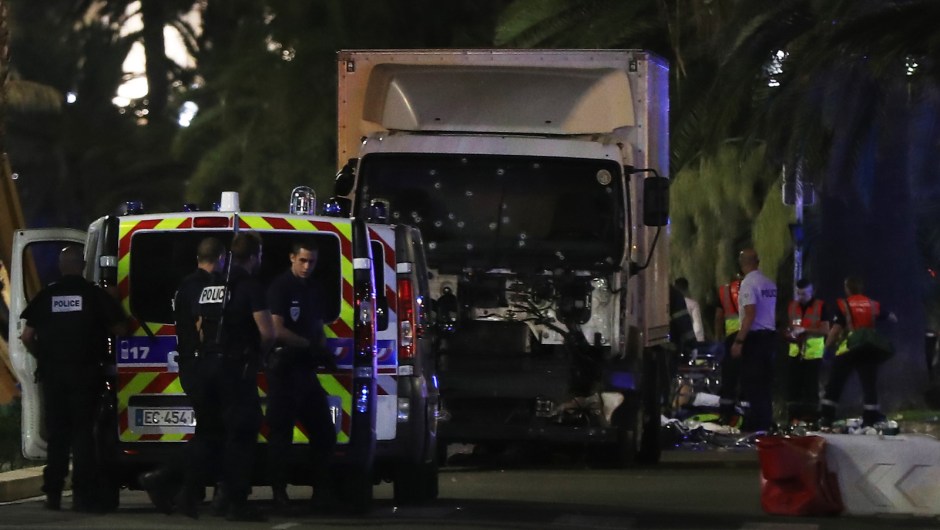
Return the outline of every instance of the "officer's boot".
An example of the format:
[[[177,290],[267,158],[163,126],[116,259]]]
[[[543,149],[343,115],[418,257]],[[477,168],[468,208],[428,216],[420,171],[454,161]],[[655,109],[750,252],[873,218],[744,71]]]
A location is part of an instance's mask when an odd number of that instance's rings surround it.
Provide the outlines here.
[[[285,512],[290,506],[290,499],[287,493],[285,484],[272,484],[272,502],[274,511],[280,513]]]
[[[198,507],[200,502],[198,488],[191,484],[185,484],[174,497],[174,502],[176,510],[184,515],[193,519],[198,519],[199,515]]]
[[[211,503],[211,512],[213,516],[224,517],[228,512],[230,505],[229,498],[222,483],[217,483],[214,488],[213,497]]]
[[[335,493],[335,488],[329,468],[329,464],[323,461],[314,464],[313,468],[312,479],[313,493],[310,504],[311,510],[317,513],[330,513],[336,511],[338,499]]]
[[[45,509],[57,511],[61,509],[61,499],[64,482],[51,477],[49,465],[43,469],[43,484],[40,490],[47,496],[44,505]]]
[[[166,468],[161,468],[156,470],[144,473],[137,478],[140,485],[147,493],[149,498],[154,506],[162,513],[169,515],[173,512],[173,503],[174,489],[170,475]]]
[[[61,509],[61,491],[49,489],[45,491],[46,495],[44,506],[45,509],[50,510],[57,511]]]
[[[245,501],[237,502],[233,501],[226,515],[226,520],[236,522],[263,522],[267,520],[267,516],[253,505],[249,504]]]

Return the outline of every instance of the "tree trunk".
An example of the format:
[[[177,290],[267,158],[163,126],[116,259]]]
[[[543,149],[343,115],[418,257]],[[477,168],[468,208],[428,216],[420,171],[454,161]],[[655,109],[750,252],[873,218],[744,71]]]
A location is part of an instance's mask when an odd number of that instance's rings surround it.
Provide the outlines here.
[[[145,50],[146,64],[146,74],[148,85],[148,106],[149,116],[148,123],[153,123],[163,119],[167,108],[169,96],[169,61],[166,55],[165,42],[163,30],[167,20],[166,7],[163,0],[141,0],[141,10],[143,22],[143,45]]]

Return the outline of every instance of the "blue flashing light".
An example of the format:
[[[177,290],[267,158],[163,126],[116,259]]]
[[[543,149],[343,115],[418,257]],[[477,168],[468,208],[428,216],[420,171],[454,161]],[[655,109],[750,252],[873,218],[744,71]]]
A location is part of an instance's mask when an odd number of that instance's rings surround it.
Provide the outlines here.
[[[369,406],[370,388],[365,384],[360,385],[356,394],[356,409],[358,413],[364,413],[368,411]]]
[[[620,390],[634,390],[636,387],[634,376],[631,372],[612,372],[609,377],[609,382],[612,388]]]

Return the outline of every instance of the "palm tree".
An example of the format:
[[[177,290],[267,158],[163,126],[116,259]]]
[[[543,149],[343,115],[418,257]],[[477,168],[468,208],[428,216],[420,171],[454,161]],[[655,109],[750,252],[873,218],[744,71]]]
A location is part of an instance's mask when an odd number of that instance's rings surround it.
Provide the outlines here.
[[[916,239],[918,225],[936,220],[916,217],[922,190],[938,189],[933,169],[937,156],[937,64],[928,60],[940,41],[933,28],[940,19],[940,6],[936,2],[909,0],[889,2],[796,2],[780,4],[782,10],[739,33],[724,63],[733,74],[721,77],[712,89],[711,101],[724,113],[747,113],[749,137],[768,143],[775,158],[814,182],[820,191],[821,206],[811,215],[813,259],[809,268],[824,287],[821,293],[831,298],[841,296],[841,279],[848,273],[859,273],[869,279],[869,293],[899,313],[901,320],[893,336],[901,349],[897,359],[885,365],[885,381],[905,381],[884,397],[885,404],[894,407],[919,402],[924,383],[923,358],[925,256]],[[756,105],[745,111],[721,104],[719,95],[737,75],[753,74],[760,58],[746,43],[764,40],[768,33],[782,37],[771,44],[786,54],[781,71],[772,80],[780,86],[755,89]]]
[[[215,199],[222,190],[236,189],[242,192],[244,206],[261,209],[284,209],[292,187],[303,184],[313,187],[321,197],[330,194],[336,169],[336,50],[344,48],[371,47],[417,47],[484,46],[492,42],[496,8],[508,3],[504,0],[481,2],[462,0],[450,3],[446,11],[430,0],[385,2],[339,1],[307,3],[288,0],[208,2],[204,15],[204,32],[199,41],[199,69],[205,84],[192,96],[201,109],[191,126],[182,132],[175,145],[178,156],[196,167],[185,188],[188,200],[206,205]]]
[[[673,171],[679,183],[698,160],[715,159],[728,138],[738,138],[744,158],[755,149],[765,149],[769,166],[783,167],[818,186],[822,204],[809,217],[815,257],[809,268],[829,288],[824,292],[833,298],[840,278],[853,268],[881,281],[870,292],[902,310],[905,324],[897,336],[911,339],[888,371],[920,366],[923,325],[920,300],[904,300],[900,293],[917,293],[921,267],[915,260],[897,260],[901,256],[917,256],[915,234],[916,196],[909,184],[923,181],[936,156],[937,65],[930,61],[939,46],[935,27],[940,18],[940,5],[926,0],[872,1],[837,1],[785,0],[781,2],[706,2],[699,7],[714,6],[714,18],[679,18],[679,3],[660,2],[659,20],[667,29],[671,46],[666,54],[673,63],[674,99],[679,101],[672,120]],[[589,8],[560,10],[540,19],[533,14],[540,1],[518,0],[503,20],[505,43],[661,47],[661,39],[653,38],[644,43],[632,40],[644,32],[620,30],[612,40],[598,41],[595,21],[603,13],[606,27],[621,25],[638,28],[652,27],[649,21],[635,21],[623,16],[628,9],[651,14],[653,3],[631,3],[629,8],[614,2],[592,2]],[[916,400],[923,378],[914,369],[889,375],[912,383],[889,399],[899,405]],[[918,135],[913,134],[911,123],[919,123]],[[913,61],[920,66],[908,72]]]
[[[120,39],[131,44],[138,42],[142,44],[145,57],[145,71],[148,89],[144,104],[147,114],[147,122],[151,123],[166,120],[175,121],[176,109],[170,109],[171,87],[180,84],[188,85],[192,74],[171,61],[167,56],[164,29],[170,27],[177,29],[190,53],[195,53],[196,31],[184,16],[191,11],[198,0],[73,0],[74,10],[83,14],[85,18],[100,21],[112,29],[124,31],[130,18],[140,15],[141,29],[126,34]]]

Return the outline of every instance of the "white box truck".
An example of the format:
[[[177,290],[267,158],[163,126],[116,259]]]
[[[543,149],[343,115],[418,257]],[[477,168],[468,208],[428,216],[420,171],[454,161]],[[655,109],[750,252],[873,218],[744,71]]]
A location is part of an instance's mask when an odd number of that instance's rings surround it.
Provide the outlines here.
[[[498,445],[525,441],[586,447],[609,465],[657,460],[665,355],[669,332],[668,289],[668,178],[668,151],[668,63],[649,52],[633,50],[355,50],[338,52],[338,165],[335,208],[349,208],[351,215],[421,228],[430,269],[432,324],[424,329],[433,336],[442,402],[438,435],[440,441]]]

